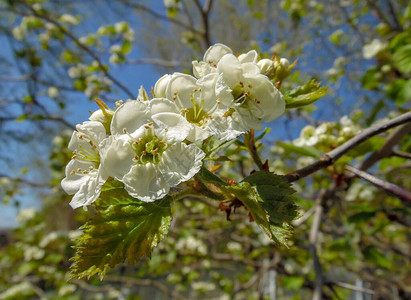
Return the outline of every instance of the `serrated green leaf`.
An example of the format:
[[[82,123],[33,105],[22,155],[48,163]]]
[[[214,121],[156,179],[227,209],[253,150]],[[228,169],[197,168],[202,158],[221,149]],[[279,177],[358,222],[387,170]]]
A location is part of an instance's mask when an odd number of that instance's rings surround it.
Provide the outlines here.
[[[308,146],[302,147],[300,147],[290,143],[286,143],[279,141],[278,140],[277,145],[281,147],[287,152],[294,153],[300,155],[308,156],[316,158],[320,158],[321,157],[323,153],[319,150],[317,148]]]
[[[256,223],[267,235],[271,240],[277,241],[277,240],[272,231],[270,225],[268,213],[263,208],[262,204],[259,200],[258,194],[247,181],[239,184],[231,186],[226,186],[226,191],[233,194],[241,201],[251,214],[253,218]]]
[[[285,244],[291,231],[290,223],[297,215],[297,207],[295,204],[294,191],[289,183],[282,178],[284,177],[265,171],[261,171],[254,173],[246,178],[238,185],[228,187],[224,188],[235,195],[247,208],[256,222],[271,239],[278,244]]]
[[[284,94],[284,98],[286,103],[286,108],[295,108],[308,105],[313,103],[328,93],[328,87],[321,87],[319,82],[315,79],[311,79],[311,80],[301,86],[295,88],[289,91]]]
[[[130,197],[120,184],[115,183],[106,184],[99,199],[96,203],[96,212],[92,219],[82,227],[84,233],[75,243],[76,255],[72,258],[74,262],[71,268],[71,278],[89,277],[97,274],[103,277],[107,271],[126,260],[130,263],[136,262],[143,256],[151,256],[152,249],[164,238],[168,231],[172,217],[170,205],[171,197],[167,196],[160,200],[149,203],[142,202]],[[114,204],[108,204],[113,199]]]
[[[248,182],[255,187],[263,203],[263,207],[269,214],[271,224],[281,228],[285,224],[289,224],[298,215],[297,211],[297,207],[295,204],[296,199],[294,198],[295,191],[288,182],[283,179],[283,176],[278,175],[265,171],[256,172],[244,179],[244,181]]]

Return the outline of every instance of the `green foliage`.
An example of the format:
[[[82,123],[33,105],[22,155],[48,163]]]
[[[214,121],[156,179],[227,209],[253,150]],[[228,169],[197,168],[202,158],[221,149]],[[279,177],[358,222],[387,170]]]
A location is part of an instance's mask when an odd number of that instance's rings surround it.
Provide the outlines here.
[[[284,95],[284,98],[286,102],[286,108],[295,108],[305,106],[311,104],[315,102],[328,93],[328,87],[321,87],[319,82],[315,79],[311,79],[311,80],[307,82],[303,85],[286,92]]]
[[[144,256],[150,257],[152,250],[165,236],[168,232],[171,220],[171,200],[169,196],[153,203],[144,203],[130,197],[126,191],[117,184],[108,183],[102,190],[100,198],[96,203],[96,214],[82,228],[84,233],[75,243],[76,254],[73,259],[72,272],[71,277],[90,277],[97,273],[102,278],[108,270],[125,261],[129,263],[134,263]]]
[[[397,49],[392,56],[392,59],[395,67],[401,72],[406,74],[407,73],[411,73],[411,45],[406,45]]]

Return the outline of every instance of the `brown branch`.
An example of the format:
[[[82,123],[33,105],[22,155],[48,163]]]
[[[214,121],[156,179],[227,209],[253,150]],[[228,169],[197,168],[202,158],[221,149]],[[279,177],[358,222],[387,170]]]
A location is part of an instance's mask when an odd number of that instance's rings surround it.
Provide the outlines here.
[[[411,122],[409,122],[400,126],[394,130],[388,136],[383,146],[377,151],[372,154],[365,160],[363,162],[358,168],[364,171],[368,169],[378,161],[384,158],[391,156],[393,147],[400,142],[403,137],[407,134],[411,132]]]
[[[211,45],[210,31],[209,24],[209,17],[213,1],[211,0],[207,0],[203,8],[199,0],[194,0],[195,5],[197,6],[201,15],[202,20],[204,28],[202,35],[207,48],[209,48]]]
[[[285,179],[289,182],[293,182],[305,177],[323,168],[325,168],[331,165],[347,152],[374,136],[386,131],[394,127],[407,123],[411,121],[411,112],[408,112],[382,124],[376,125],[364,130],[357,135],[345,143],[331,151],[325,154],[318,160],[312,164],[308,166],[295,171],[285,175]]]
[[[372,184],[377,187],[382,189],[387,192],[397,197],[402,200],[407,201],[405,202],[411,203],[411,192],[408,191],[394,184],[387,182],[372,175],[364,171],[362,171],[358,169],[348,165],[345,168],[346,170],[363,179],[364,179]]]
[[[398,151],[394,150],[393,152],[392,150],[392,155],[395,156],[407,159],[411,159],[411,153],[404,152],[402,151]]]

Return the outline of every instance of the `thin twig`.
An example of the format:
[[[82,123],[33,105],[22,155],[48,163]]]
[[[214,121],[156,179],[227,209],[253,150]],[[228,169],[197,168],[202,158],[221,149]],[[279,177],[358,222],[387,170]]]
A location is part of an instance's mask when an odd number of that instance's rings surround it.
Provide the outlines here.
[[[309,247],[313,260],[313,264],[316,277],[315,278],[315,283],[313,295],[312,300],[322,300],[322,291],[324,283],[324,278],[321,265],[318,257],[316,248],[317,246],[318,235],[320,228],[321,220],[323,212],[323,203],[326,198],[326,191],[322,190],[316,201],[314,216],[312,226],[310,231],[309,240],[310,244]]]
[[[374,136],[386,131],[392,128],[406,123],[411,121],[411,111],[382,124],[376,125],[364,130],[354,137],[345,143],[331,151],[325,154],[318,160],[312,164],[308,166],[295,171],[285,175],[285,179],[289,182],[293,182],[305,177],[323,168],[325,168],[331,165],[347,152]]]
[[[407,159],[411,159],[411,153],[404,152],[402,151],[394,150],[393,152],[392,150],[392,155],[403,158]]]
[[[108,78],[122,90],[131,98],[134,98],[134,94],[124,85],[120,82],[108,72],[106,68],[103,64],[98,56],[94,52],[81,42],[69,31],[58,22],[45,15],[39,13],[29,5],[26,3],[22,2],[32,13],[35,16],[46,21],[51,23],[56,26],[59,30],[71,40],[81,49],[90,56],[96,61],[99,67],[100,71],[102,71],[107,78]]]
[[[359,169],[364,171],[368,169],[372,166],[378,161],[384,158],[388,157],[393,153],[392,148],[400,142],[403,137],[407,134],[411,132],[411,122],[398,126],[398,127],[389,134],[385,142],[381,148],[377,151],[372,154],[360,164]]]
[[[332,285],[335,285],[340,287],[354,291],[356,291],[373,295],[375,293],[373,290],[365,288],[355,286],[355,285],[350,284],[342,282],[328,282]]]
[[[380,188],[404,201],[411,203],[411,192],[408,191],[394,184],[387,182],[372,175],[366,172],[353,167],[346,164],[345,169],[348,171],[361,178],[366,180],[375,186],[379,188]]]

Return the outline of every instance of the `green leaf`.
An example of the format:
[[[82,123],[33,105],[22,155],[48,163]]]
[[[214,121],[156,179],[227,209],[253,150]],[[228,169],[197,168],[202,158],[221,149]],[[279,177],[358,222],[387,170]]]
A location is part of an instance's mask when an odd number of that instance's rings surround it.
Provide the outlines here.
[[[297,207],[295,204],[294,191],[289,183],[284,180],[283,177],[266,171],[262,171],[254,173],[243,180],[240,184],[223,188],[232,193],[246,206],[256,223],[267,235],[271,239],[278,244],[282,245],[286,243],[287,239],[291,232],[290,222],[297,216]]]
[[[213,184],[217,186],[224,186],[229,185],[225,182],[219,177],[211,172],[206,168],[205,167],[201,167],[201,168],[197,175],[202,181]]]
[[[362,250],[364,256],[367,260],[372,262],[383,268],[389,269],[391,266],[391,261],[374,246],[369,246]]]
[[[202,149],[207,155],[207,157],[212,158],[220,151],[227,147],[236,141],[236,139],[231,140],[227,141],[222,141],[218,139],[215,138],[215,136],[211,136],[208,138],[203,142]]]
[[[394,64],[394,65],[400,72],[405,73],[410,73],[411,71],[411,45],[409,44],[398,48],[394,53],[392,56],[392,60]]]
[[[172,217],[170,205],[172,199],[168,196],[160,200],[149,203],[142,202],[129,196],[120,183],[114,181],[104,185],[101,194],[100,199],[96,201],[96,212],[92,219],[82,227],[84,234],[76,240],[75,245],[76,255],[72,258],[74,262],[71,268],[71,278],[90,277],[98,273],[102,278],[107,271],[126,260],[130,263],[136,262],[144,255],[150,257],[152,250],[165,236],[168,232]]]
[[[313,103],[328,93],[328,87],[320,87],[320,82],[313,78],[309,81],[303,85],[293,89],[289,91],[284,94],[284,98],[286,103],[286,108],[295,108],[308,105]]]
[[[270,223],[281,228],[285,224],[290,223],[298,215],[297,208],[295,204],[296,199],[294,196],[295,191],[291,186],[291,184],[284,180],[283,176],[278,175],[265,171],[260,171],[254,173],[243,180],[255,186],[263,205],[264,209],[266,209],[270,218]]]
[[[321,157],[323,153],[321,151],[314,147],[309,146],[301,147],[290,143],[286,143],[279,141],[278,140],[277,145],[281,147],[287,152],[294,153],[300,155],[308,156],[316,158],[320,158]]]

